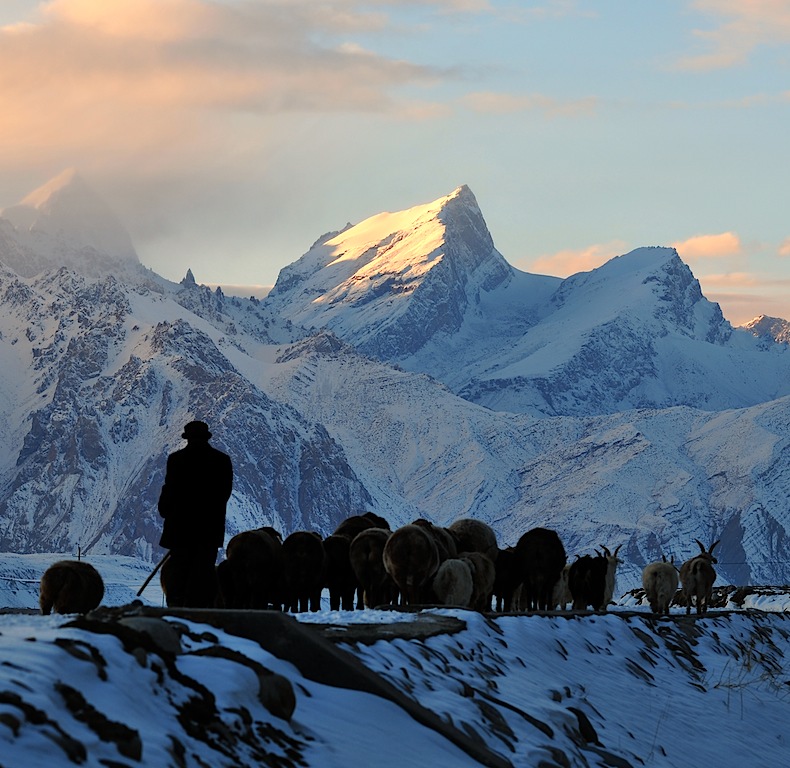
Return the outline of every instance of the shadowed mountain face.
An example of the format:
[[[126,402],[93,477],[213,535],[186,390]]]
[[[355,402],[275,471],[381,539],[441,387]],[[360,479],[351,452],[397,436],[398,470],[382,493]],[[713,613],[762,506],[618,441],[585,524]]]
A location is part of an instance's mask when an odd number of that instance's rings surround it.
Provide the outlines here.
[[[720,567],[731,581],[787,581],[790,483],[788,402],[790,363],[786,345],[759,330],[732,329],[672,248],[642,248],[565,280],[515,271],[496,250],[473,195],[465,186],[430,204],[377,216],[321,239],[283,272],[266,301],[232,299],[197,284],[191,273],[177,286],[142,268],[97,206],[93,231],[116,233],[103,240],[34,223],[69,219],[63,212],[79,177],[68,177],[45,187],[0,221],[0,488],[0,552],[88,551],[156,557],[161,526],[156,507],[168,452],[181,446],[181,428],[193,418],[209,422],[215,445],[231,455],[236,472],[227,533],[265,525],[330,533],[342,518],[372,509],[398,525],[422,516],[444,525],[462,516],[491,523],[503,544],[513,544],[526,529],[540,524],[560,531],[569,554],[624,543],[623,577],[635,581],[642,563],[666,553],[679,560],[698,551],[693,540],[722,538]]]

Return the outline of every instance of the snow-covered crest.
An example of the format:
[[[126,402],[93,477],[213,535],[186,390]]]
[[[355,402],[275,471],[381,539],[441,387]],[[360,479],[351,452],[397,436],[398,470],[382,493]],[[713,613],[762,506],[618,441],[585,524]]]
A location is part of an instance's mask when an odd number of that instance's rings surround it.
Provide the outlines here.
[[[366,352],[389,358],[401,357],[417,350],[435,333],[451,334],[459,329],[469,305],[478,301],[479,293],[507,282],[513,271],[496,250],[471,190],[461,186],[452,193],[433,202],[396,213],[381,213],[318,243],[297,262],[283,270],[267,301],[294,323],[310,328],[327,327]]]
[[[778,342],[786,344],[790,343],[790,322],[781,318],[779,318],[761,315],[743,326],[744,329],[747,330],[757,337],[763,339],[766,343],[770,348],[772,342]]]

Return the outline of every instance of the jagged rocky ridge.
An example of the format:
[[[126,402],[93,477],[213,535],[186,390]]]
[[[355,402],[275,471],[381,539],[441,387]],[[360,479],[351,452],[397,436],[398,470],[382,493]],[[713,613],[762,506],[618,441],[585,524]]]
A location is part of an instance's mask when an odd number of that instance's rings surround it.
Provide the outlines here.
[[[160,526],[155,507],[167,452],[178,446],[182,424],[194,417],[210,422],[217,444],[233,456],[237,474],[228,532],[270,523],[284,532],[310,527],[327,533],[346,515],[372,508],[398,525],[422,515],[443,524],[464,515],[492,523],[504,545],[537,524],[558,528],[570,553],[625,543],[624,584],[633,583],[642,563],[663,553],[681,559],[695,551],[694,539],[722,538],[721,574],[735,583],[787,581],[790,477],[787,455],[790,358],[785,345],[729,325],[673,249],[644,248],[567,280],[518,272],[496,251],[472,192],[463,187],[433,203],[395,214],[383,214],[320,239],[301,259],[284,269],[270,298],[262,302],[231,297],[198,285],[191,273],[177,286],[144,269],[134,257],[118,277],[105,268],[124,254],[110,254],[84,269],[61,266],[50,248],[25,275],[14,269],[25,239],[8,219],[0,221],[0,395],[5,401],[1,438],[0,552],[89,551],[155,557]],[[55,250],[85,252],[76,239]]]
[[[180,427],[197,414],[216,430],[218,444],[234,457],[235,479],[230,531],[268,522],[289,529],[313,526],[331,527],[345,509],[365,507],[370,497],[355,477],[341,448],[320,424],[307,422],[287,404],[273,401],[234,366],[228,355],[245,356],[237,345],[238,330],[258,308],[250,304],[235,314],[226,310],[237,305],[196,286],[171,289],[167,295],[143,285],[122,284],[110,276],[94,281],[63,268],[26,282],[7,273],[0,280],[3,307],[16,307],[13,327],[8,321],[3,329],[4,362],[28,374],[16,389],[36,393],[15,408],[4,439],[3,495],[0,501],[0,551],[56,551],[112,552],[150,557],[162,526],[156,508],[167,452],[180,445]],[[177,303],[180,296],[209,318],[225,303],[218,329]],[[258,316],[259,336],[268,319],[262,311]]]

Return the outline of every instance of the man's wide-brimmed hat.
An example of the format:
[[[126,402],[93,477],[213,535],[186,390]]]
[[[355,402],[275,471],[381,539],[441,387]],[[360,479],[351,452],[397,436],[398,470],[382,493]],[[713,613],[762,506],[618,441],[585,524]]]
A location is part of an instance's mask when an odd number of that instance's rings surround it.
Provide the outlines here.
[[[212,434],[209,430],[208,426],[205,422],[199,421],[192,421],[185,425],[182,438],[187,440],[194,439],[203,439],[207,440],[211,438]]]

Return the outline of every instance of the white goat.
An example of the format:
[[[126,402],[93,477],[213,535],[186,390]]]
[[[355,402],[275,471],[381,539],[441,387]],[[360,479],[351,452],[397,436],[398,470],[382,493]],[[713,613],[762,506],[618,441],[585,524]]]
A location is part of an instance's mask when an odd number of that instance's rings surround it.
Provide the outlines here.
[[[607,567],[605,579],[604,594],[604,598],[601,610],[605,611],[612,600],[614,593],[616,577],[616,571],[617,565],[624,562],[617,557],[622,544],[619,544],[616,548],[613,554],[604,546],[602,547],[604,555],[607,561]]]
[[[473,591],[469,605],[472,610],[481,611],[491,610],[491,600],[496,572],[494,564],[488,556],[479,552],[464,552],[458,556],[469,564],[473,582]]]
[[[712,592],[712,588],[716,578],[716,572],[712,565],[718,562],[713,553],[714,548],[719,544],[719,539],[706,550],[704,546],[700,541],[695,539],[701,551],[700,554],[684,562],[680,569],[680,578],[683,594],[686,600],[686,613],[690,614],[693,597],[695,601],[697,614],[705,613],[708,609]]]
[[[449,558],[441,563],[433,579],[432,590],[439,604],[447,606],[454,606],[466,608],[470,606],[474,588],[474,583],[471,564],[464,558]]]
[[[672,562],[668,562],[664,560],[650,563],[643,568],[642,583],[652,612],[662,615],[668,615],[671,602],[677,591],[679,578],[677,569]]]
[[[553,593],[553,608],[562,610],[566,610],[567,605],[573,602],[573,596],[571,595],[568,583],[568,574],[571,564],[567,563],[564,567],[558,580],[554,586]]]

